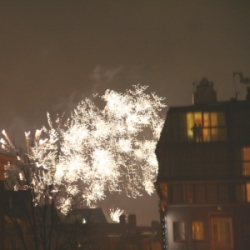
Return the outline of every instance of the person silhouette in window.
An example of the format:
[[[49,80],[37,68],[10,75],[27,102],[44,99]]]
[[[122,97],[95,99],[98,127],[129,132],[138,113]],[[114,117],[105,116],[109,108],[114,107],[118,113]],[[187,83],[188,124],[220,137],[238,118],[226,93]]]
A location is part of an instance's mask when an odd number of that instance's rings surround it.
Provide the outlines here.
[[[197,134],[198,130],[197,132],[198,128],[196,124],[196,123],[194,123],[194,125],[191,130],[193,131],[193,139],[195,143],[197,140]]]
[[[198,142],[202,142],[203,140],[203,129],[201,124],[199,123],[198,127],[197,128],[197,140]]]

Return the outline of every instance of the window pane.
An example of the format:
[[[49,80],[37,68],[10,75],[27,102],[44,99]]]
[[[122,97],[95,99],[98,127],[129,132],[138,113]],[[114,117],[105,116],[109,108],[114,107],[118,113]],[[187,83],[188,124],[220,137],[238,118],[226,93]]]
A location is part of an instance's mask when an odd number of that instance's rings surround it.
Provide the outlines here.
[[[250,174],[250,162],[243,162],[243,175],[249,176]]]
[[[250,183],[247,183],[246,186],[247,198],[247,202],[250,202]]]
[[[193,133],[192,128],[194,125],[194,120],[193,113],[188,113],[186,114],[187,124],[187,134],[189,139],[193,139]]]
[[[218,126],[218,118],[217,113],[214,112],[210,114],[211,122],[211,126],[214,126],[212,127],[216,126],[215,127]]]
[[[193,203],[194,201],[194,186],[191,184],[187,184],[186,187],[186,203]]]
[[[173,229],[174,241],[184,241],[185,239],[185,223],[183,222],[174,222],[173,225]]]
[[[207,142],[211,141],[210,130],[211,129],[203,129],[203,141]]]
[[[220,185],[219,188],[219,201],[222,202],[229,202],[229,189],[228,185]]]
[[[183,186],[181,185],[174,185],[172,186],[173,192],[173,203],[176,204],[182,204],[183,202]]]
[[[204,120],[203,125],[205,127],[209,127],[210,125],[210,118],[209,113],[204,113],[203,116],[203,122]]]
[[[242,148],[242,161],[243,175],[245,175],[249,176],[250,174],[250,147],[246,147]]]
[[[218,128],[212,128],[211,131],[212,141],[218,141],[219,140],[218,133]]]
[[[221,112],[219,112],[218,115],[218,125],[221,126],[225,126],[226,125],[225,122],[225,113]]]
[[[204,203],[206,199],[205,186],[204,184],[196,184],[195,187],[195,202],[198,203]]]
[[[204,226],[202,221],[193,221],[192,224],[192,239],[195,240],[204,240]]]
[[[245,201],[245,185],[243,184],[237,184],[239,185],[235,185],[235,200],[238,201]]]
[[[214,184],[209,184],[206,186],[207,190],[207,202],[210,203],[217,203],[218,201],[218,197],[217,186]]]
[[[243,161],[250,161],[250,147],[244,147],[242,150],[243,157]]]
[[[202,113],[200,112],[195,112],[194,115],[194,123],[196,123],[197,127],[200,123],[202,126]]]
[[[191,130],[191,129],[194,124],[194,122],[193,113],[188,113],[186,114],[187,124],[187,129],[190,130]]]

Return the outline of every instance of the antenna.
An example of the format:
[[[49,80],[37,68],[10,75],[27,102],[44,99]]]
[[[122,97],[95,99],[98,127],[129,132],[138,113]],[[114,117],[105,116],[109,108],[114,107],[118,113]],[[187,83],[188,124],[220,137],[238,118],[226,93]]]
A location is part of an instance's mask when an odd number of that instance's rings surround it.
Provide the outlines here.
[[[240,72],[233,72],[233,78],[235,90],[236,98],[237,101],[238,93],[236,88],[235,77],[235,76],[239,76],[240,83],[242,83],[246,85],[250,84],[250,78],[244,78],[242,73]],[[247,92],[250,93],[250,86],[247,86]]]
[[[237,88],[236,87],[235,76],[239,75],[241,79],[242,73],[238,72],[233,72],[233,80],[235,92],[235,97],[237,101],[238,95]]]

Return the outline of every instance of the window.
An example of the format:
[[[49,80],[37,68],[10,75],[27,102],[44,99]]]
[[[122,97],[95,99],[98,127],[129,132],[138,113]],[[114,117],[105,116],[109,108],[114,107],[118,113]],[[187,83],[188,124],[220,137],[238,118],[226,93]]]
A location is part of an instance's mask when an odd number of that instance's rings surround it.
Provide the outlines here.
[[[191,112],[186,114],[187,128],[187,132],[189,140],[192,140],[196,142],[200,142],[221,141],[225,141],[227,138],[227,133],[225,121],[225,114],[222,112]]]
[[[248,176],[250,175],[250,147],[246,147],[242,148],[242,163],[243,171],[243,175]]]
[[[225,184],[220,184],[219,186],[218,184],[219,197],[219,201],[222,203],[228,203],[230,200],[230,194],[229,185]]]
[[[192,224],[192,239],[195,240],[204,240],[204,225],[202,221],[193,221]]]
[[[185,189],[186,195],[185,199],[186,203],[193,203],[195,202],[194,197],[194,185],[190,184],[187,184]]]
[[[183,222],[173,222],[173,229],[174,241],[184,241],[185,239],[185,223]]]
[[[203,184],[195,184],[195,202],[198,203],[205,203],[206,199],[205,185]]]
[[[202,125],[202,113],[200,112],[197,112],[193,113],[187,113],[186,117],[187,119],[187,130],[188,138],[196,141],[197,140],[198,142],[198,137],[197,132],[199,124],[200,125]]]
[[[245,184],[236,184],[235,187],[235,201],[238,202],[245,202],[246,200],[246,188]]]
[[[182,204],[184,202],[183,191],[183,185],[181,184],[175,184],[173,185],[172,186],[172,200],[173,204]]]
[[[235,187],[235,200],[238,202],[246,202],[244,201],[250,202],[250,182],[248,182],[244,184],[236,184]]]
[[[212,203],[214,204],[218,202],[218,194],[217,185],[215,184],[207,184],[206,187],[207,199],[207,203]]]
[[[226,249],[229,250],[233,250],[233,239],[232,222],[232,218],[228,217],[220,217],[216,218],[212,218],[211,220],[212,240],[213,249],[216,250],[222,250]]]
[[[247,195],[246,196],[247,202],[250,202],[250,182],[246,183],[246,191]]]

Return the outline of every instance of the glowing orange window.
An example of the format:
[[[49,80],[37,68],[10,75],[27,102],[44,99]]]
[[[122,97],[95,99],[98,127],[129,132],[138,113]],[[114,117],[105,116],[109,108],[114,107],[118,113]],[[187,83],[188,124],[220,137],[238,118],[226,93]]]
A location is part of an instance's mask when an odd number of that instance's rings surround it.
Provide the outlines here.
[[[250,175],[250,147],[245,147],[243,148],[242,149],[242,161],[243,175],[248,176]]]

